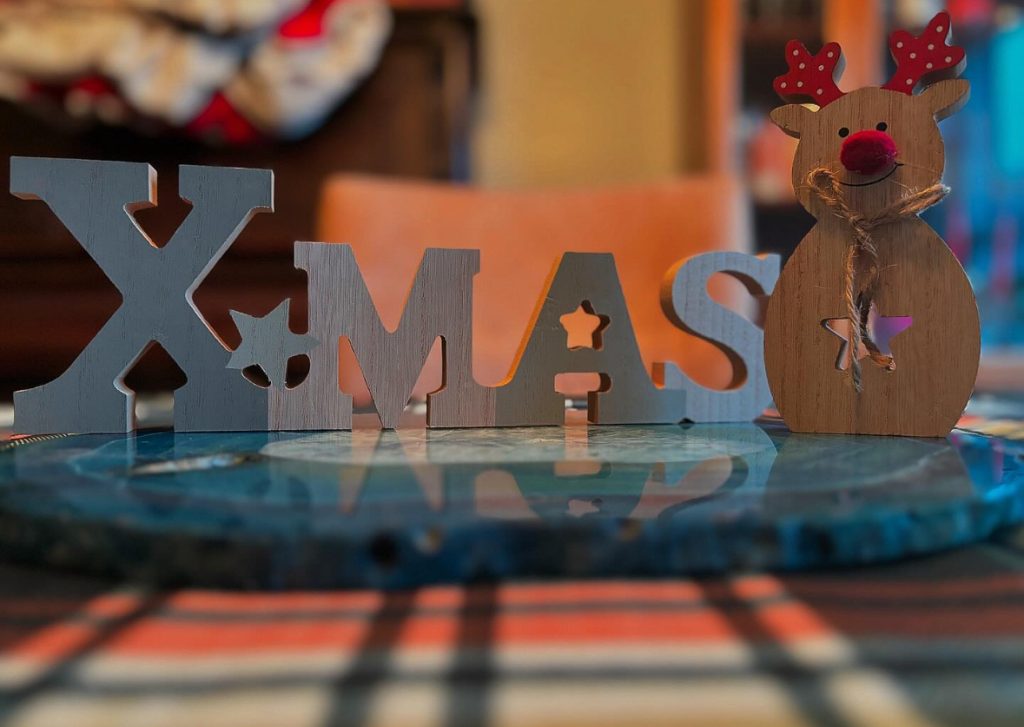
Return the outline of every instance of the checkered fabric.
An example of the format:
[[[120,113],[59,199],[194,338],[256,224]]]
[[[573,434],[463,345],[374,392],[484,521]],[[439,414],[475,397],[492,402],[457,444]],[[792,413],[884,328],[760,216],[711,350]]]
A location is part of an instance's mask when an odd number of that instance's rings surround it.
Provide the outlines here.
[[[392,592],[250,593],[185,590],[154,592],[123,585],[8,566],[0,568],[0,702],[3,725],[267,727],[470,725],[689,725],[837,725],[949,726],[1020,725],[1024,716],[1024,535],[1024,529],[985,544],[913,561],[842,572],[660,581],[530,582]]]

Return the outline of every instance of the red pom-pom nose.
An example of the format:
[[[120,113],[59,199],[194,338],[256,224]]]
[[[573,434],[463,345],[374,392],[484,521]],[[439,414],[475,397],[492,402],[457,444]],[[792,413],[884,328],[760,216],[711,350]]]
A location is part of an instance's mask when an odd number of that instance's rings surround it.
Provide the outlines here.
[[[849,171],[867,175],[873,175],[891,166],[895,161],[898,154],[898,150],[894,141],[887,133],[875,130],[858,131],[846,138],[841,148],[840,159],[844,167]]]

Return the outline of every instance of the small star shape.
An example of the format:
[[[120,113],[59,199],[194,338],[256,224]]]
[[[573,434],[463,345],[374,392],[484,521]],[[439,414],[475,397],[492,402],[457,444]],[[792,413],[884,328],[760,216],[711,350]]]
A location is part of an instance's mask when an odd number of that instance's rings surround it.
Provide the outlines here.
[[[567,347],[571,350],[589,348],[597,350],[601,349],[603,344],[602,337],[603,332],[610,324],[610,317],[596,314],[593,307],[589,301],[583,301],[577,309],[570,313],[563,315],[558,319],[567,333]]]
[[[264,317],[254,317],[231,309],[230,314],[241,335],[241,343],[232,353],[227,368],[242,369],[254,365],[259,366],[274,386],[281,389],[285,389],[288,360],[294,356],[308,353],[319,345],[319,341],[310,335],[293,333],[288,326],[290,299],[286,299]]]
[[[602,503],[600,498],[587,499],[573,498],[568,501],[567,505],[566,512],[570,517],[581,518],[587,515],[596,514],[601,512],[600,507]]]
[[[896,336],[909,328],[912,324],[912,316],[883,316],[879,314],[876,305],[872,302],[869,314],[868,328],[876,345],[883,354],[891,355],[891,340]],[[849,367],[850,359],[850,343],[849,339],[851,324],[849,317],[840,317],[823,320],[821,324],[826,331],[840,339],[840,347],[835,367],[840,370],[845,370]],[[856,353],[858,361],[868,357],[868,350],[862,343]]]

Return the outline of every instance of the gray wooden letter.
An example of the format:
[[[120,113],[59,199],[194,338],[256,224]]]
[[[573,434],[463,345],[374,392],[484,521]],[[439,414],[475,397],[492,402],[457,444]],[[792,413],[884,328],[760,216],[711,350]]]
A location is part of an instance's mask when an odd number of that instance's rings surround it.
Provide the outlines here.
[[[681,421],[685,397],[684,391],[657,388],[645,370],[621,288],[613,256],[606,253],[565,253],[550,277],[506,384],[496,389],[495,422],[498,426],[557,425],[564,423],[565,397],[554,389],[556,375],[562,373],[600,373],[602,385],[599,391],[590,392],[588,398],[588,418],[592,423],[609,424],[673,423]],[[585,301],[597,314],[604,316],[605,328],[599,345],[577,350],[568,349],[566,331],[561,324],[561,317],[577,309]]]
[[[124,302],[65,373],[50,383],[15,394],[15,430],[22,433],[59,432],[125,432],[134,429],[134,396],[124,385],[123,377],[154,341],[161,343],[187,375],[189,382],[175,393],[175,429],[189,431],[262,430],[267,426],[267,392],[247,381],[239,372],[225,368],[231,353],[215,335],[192,302],[193,293],[256,211],[273,210],[273,175],[268,170],[181,166],[179,192],[194,207],[167,245],[159,249],[139,230],[130,212],[151,205],[155,198],[155,172],[148,164],[16,157],[11,160],[11,192],[22,199],[43,199],[119,290]]]
[[[349,245],[299,241],[295,247],[296,267],[308,272],[309,298],[309,333],[322,343],[310,353],[310,374],[296,389],[271,392],[271,427],[283,430],[351,429],[352,399],[339,388],[339,337],[348,336],[384,428],[395,428],[434,343],[439,336],[442,340],[443,388],[427,396],[430,426],[477,426],[491,423],[493,416],[493,393],[472,378],[472,282],[479,269],[479,250],[426,249],[396,331],[388,331],[382,323]]]
[[[662,285],[661,301],[664,312],[676,326],[710,342],[726,354],[733,367],[733,380],[730,389],[715,390],[700,385],[688,378],[673,364],[655,364],[655,374],[662,373],[666,387],[683,389],[687,394],[684,418],[697,422],[735,422],[750,421],[760,415],[772,402],[764,366],[764,342],[762,329],[744,317],[712,300],[708,293],[708,282],[712,275],[719,272],[740,280],[752,295],[770,295],[779,276],[780,258],[774,254],[761,257],[734,252],[712,252],[680,261],[667,272]]]

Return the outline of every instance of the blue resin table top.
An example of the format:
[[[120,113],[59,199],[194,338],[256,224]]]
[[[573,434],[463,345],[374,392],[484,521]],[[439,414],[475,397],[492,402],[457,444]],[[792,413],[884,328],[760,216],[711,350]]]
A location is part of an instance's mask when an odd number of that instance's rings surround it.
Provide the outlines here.
[[[9,557],[38,563],[90,569],[165,582],[247,587],[398,586],[524,576],[664,575],[761,569],[800,569],[888,560],[974,541],[1024,518],[1024,444],[958,431],[945,440],[791,434],[778,422],[751,424],[444,430],[406,429],[319,433],[176,434],[162,430],[132,437],[87,435],[26,443],[0,451],[0,546]]]

